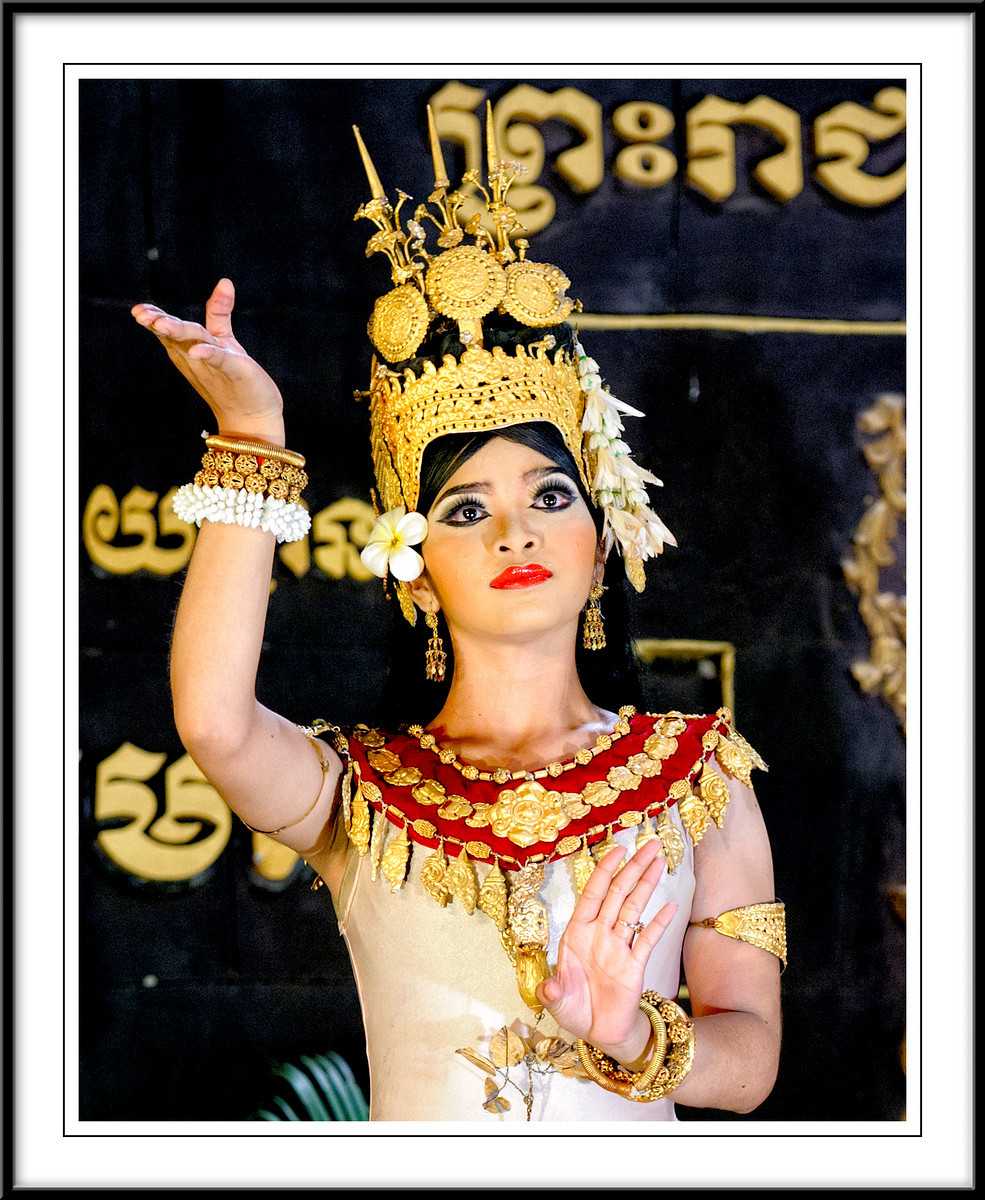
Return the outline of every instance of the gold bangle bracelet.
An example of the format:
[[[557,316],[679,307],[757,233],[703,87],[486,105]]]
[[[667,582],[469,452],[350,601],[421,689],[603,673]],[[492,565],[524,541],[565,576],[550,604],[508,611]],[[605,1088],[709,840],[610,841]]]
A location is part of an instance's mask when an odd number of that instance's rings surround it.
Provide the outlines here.
[[[242,822],[251,832],[261,834],[265,836],[274,836],[301,823],[313,812],[320,798],[325,778],[332,763],[324,757],[320,742],[312,735],[306,735],[314,748],[322,770],[322,778],[313,802],[306,812],[296,819],[271,831],[260,830],[250,825],[240,816]]]
[[[684,1010],[674,1002],[663,998],[653,991],[645,991],[638,1005],[649,1019],[653,1033],[653,1049],[649,1060],[640,1072],[629,1072],[602,1051],[581,1039],[576,1042],[578,1057],[589,1078],[602,1087],[632,1101],[648,1102],[665,1097],[680,1084],[693,1065],[695,1036],[693,1024]]]
[[[236,454],[254,454],[284,462],[297,468],[305,467],[305,459],[302,455],[284,448],[246,439],[230,438],[223,435],[210,435],[205,438],[206,444],[210,449],[227,451]]]

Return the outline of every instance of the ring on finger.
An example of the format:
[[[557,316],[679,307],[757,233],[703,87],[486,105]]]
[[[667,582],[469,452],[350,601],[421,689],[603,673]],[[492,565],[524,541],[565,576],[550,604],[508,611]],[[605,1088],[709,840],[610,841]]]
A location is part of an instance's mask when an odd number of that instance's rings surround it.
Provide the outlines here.
[[[635,934],[641,934],[645,927],[644,923],[639,921],[632,923],[617,917],[617,923],[618,923],[632,929]]]

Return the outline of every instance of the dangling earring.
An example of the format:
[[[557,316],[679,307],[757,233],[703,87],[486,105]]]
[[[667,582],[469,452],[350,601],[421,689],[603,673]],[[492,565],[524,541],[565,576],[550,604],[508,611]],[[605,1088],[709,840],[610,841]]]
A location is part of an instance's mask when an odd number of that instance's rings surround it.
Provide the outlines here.
[[[602,583],[596,582],[591,587],[587,604],[585,610],[585,617],[583,629],[583,645],[585,649],[598,650],[605,648],[606,641],[602,616],[599,601],[604,589]]]
[[[445,675],[446,655],[443,648],[442,640],[438,632],[438,622],[436,612],[428,611],[425,615],[425,622],[432,632],[426,653],[426,678],[432,682],[443,682]]]

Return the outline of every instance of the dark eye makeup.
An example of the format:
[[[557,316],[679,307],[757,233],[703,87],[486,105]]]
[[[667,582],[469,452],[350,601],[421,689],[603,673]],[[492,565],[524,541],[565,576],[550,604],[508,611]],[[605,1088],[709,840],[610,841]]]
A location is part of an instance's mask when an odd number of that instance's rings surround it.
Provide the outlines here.
[[[534,494],[532,506],[542,511],[560,511],[570,506],[577,499],[577,492],[571,481],[562,472],[541,480],[538,484]],[[483,498],[478,495],[464,494],[457,497],[444,514],[437,519],[447,525],[465,526],[478,524],[488,516]]]

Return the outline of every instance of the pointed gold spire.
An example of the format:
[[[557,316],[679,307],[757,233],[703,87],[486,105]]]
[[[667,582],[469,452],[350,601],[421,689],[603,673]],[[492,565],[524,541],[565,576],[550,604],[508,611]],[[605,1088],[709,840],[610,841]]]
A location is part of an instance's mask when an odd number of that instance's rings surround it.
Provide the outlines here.
[[[362,160],[370,186],[373,200],[384,199],[385,195],[377,173],[357,126],[353,125],[353,131],[355,135]]]
[[[499,169],[499,154],[496,141],[493,114],[491,102],[487,99],[486,106],[486,130],[487,152],[487,167],[488,177],[490,182]]]
[[[435,190],[449,187],[449,179],[444,161],[439,138],[437,133],[432,110],[429,104],[427,110],[430,143],[435,179]]]

